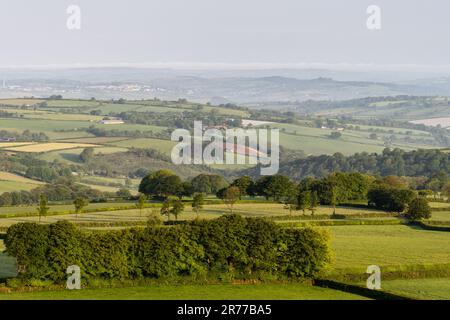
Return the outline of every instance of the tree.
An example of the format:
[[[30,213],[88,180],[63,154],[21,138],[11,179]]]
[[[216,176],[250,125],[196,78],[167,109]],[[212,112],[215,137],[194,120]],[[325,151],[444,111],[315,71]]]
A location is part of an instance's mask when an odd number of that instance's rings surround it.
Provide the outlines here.
[[[169,197],[164,201],[160,211],[161,215],[165,215],[169,218],[167,219],[170,220],[170,214],[174,215],[176,220],[178,219],[179,214],[181,214],[184,210],[184,204],[180,198],[175,197],[171,196],[172,197]]]
[[[334,206],[333,207],[333,215],[337,214],[336,213],[336,209],[338,193],[338,188],[336,184],[332,184],[330,187],[330,205]]]
[[[192,205],[193,210],[196,212],[197,216],[198,217],[200,210],[203,209],[204,201],[204,197],[202,193],[196,193],[193,198]]]
[[[75,207],[76,218],[77,216],[78,218],[78,214],[82,211],[84,207],[86,207],[89,203],[87,199],[83,197],[77,197],[74,201],[73,203]]]
[[[424,219],[428,219],[431,218],[431,209],[426,198],[420,197],[416,197],[410,204],[407,212],[406,217],[411,220],[416,221]]]
[[[450,183],[447,183],[442,187],[441,192],[443,196],[447,197],[447,201],[450,201]]]
[[[218,192],[218,197],[222,199],[225,204],[229,209],[232,214],[233,212],[234,204],[238,201],[240,197],[240,193],[239,188],[235,186],[232,186],[227,188],[223,189]]]
[[[227,181],[222,177],[218,175],[206,174],[200,174],[192,179],[191,182],[193,191],[195,192],[207,194],[216,194],[220,190],[227,187],[228,185]]]
[[[341,138],[342,134],[339,132],[331,132],[329,136],[330,139],[336,139],[334,140]]]
[[[93,158],[94,154],[94,149],[92,148],[85,148],[81,153],[79,156],[81,161],[85,163],[88,163]]]
[[[253,195],[254,193],[254,186],[255,184],[250,176],[242,176],[232,182],[231,186],[235,186],[239,188],[241,196],[249,195]]]
[[[140,211],[140,215],[142,218],[142,210],[144,207],[147,200],[147,199],[146,195],[142,194],[140,194],[138,200],[136,204],[136,206]]]
[[[399,189],[395,188],[385,185],[378,185],[370,189],[368,195],[368,200],[369,206],[372,206],[382,210],[397,212],[403,212],[407,208],[409,204],[416,196],[415,192],[409,189]]]
[[[171,214],[170,207],[170,201],[171,200],[167,199],[163,202],[160,212],[160,214],[164,216],[168,216],[167,217],[170,222],[170,212]]]
[[[311,200],[311,193],[308,191],[300,191],[297,197],[297,210],[302,210],[303,212],[303,214],[305,214],[305,210],[310,206]]]
[[[272,198],[276,201],[281,201],[292,193],[295,188],[295,184],[287,177],[282,175],[275,175],[273,176],[267,176],[263,177],[257,181],[257,185],[256,188],[259,194],[264,196],[267,198]]]
[[[319,205],[319,199],[316,191],[312,191],[310,195],[310,205],[309,209],[310,211],[313,216],[316,209]]]
[[[181,199],[177,198],[175,199],[173,199],[170,201],[172,208],[170,209],[170,213],[174,215],[176,220],[178,220],[178,216],[184,211],[184,204]]]
[[[122,188],[116,192],[116,196],[117,196],[126,200],[127,199],[128,199],[132,196],[131,192],[128,189]]]
[[[42,216],[46,216],[50,208],[47,206],[48,202],[47,197],[43,194],[41,194],[38,208],[37,208],[39,216],[39,223],[41,222],[41,218]]]
[[[143,178],[140,184],[138,191],[148,196],[154,196],[165,199],[170,196],[181,196],[183,191],[183,187],[182,182],[180,177],[176,175],[170,170],[159,170],[155,172],[150,174]]]
[[[181,195],[185,197],[189,197],[193,195],[194,193],[194,189],[192,185],[189,181],[186,181],[182,183],[182,191]]]
[[[284,198],[284,208],[289,210],[289,214],[291,215],[292,214],[292,210],[298,210],[298,191],[294,189]]]

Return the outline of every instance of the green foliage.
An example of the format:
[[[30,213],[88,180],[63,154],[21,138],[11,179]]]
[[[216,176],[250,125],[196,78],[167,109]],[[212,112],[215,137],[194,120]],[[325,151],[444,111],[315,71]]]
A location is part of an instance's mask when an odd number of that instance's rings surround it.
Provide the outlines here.
[[[318,195],[316,191],[312,191],[310,195],[310,199],[309,208],[308,208],[311,212],[313,215],[316,209],[319,205],[319,199]]]
[[[311,200],[311,195],[309,191],[302,191],[298,193],[297,200],[297,210],[302,210],[303,212],[303,214],[305,214],[305,210],[310,206]]]
[[[204,197],[203,193],[196,193],[193,198],[192,205],[193,210],[198,214],[203,207],[204,205]]]
[[[251,177],[249,176],[243,176],[239,178],[238,178],[232,182],[231,186],[235,186],[239,188],[241,196],[252,195],[254,195],[255,184]]]
[[[266,197],[267,198],[271,198],[275,201],[282,201],[284,197],[288,197],[292,193],[295,188],[295,184],[287,177],[282,175],[276,175],[272,176],[265,176],[259,179],[256,183],[255,188],[258,194]]]
[[[420,197],[418,197],[412,201],[409,205],[409,207],[407,213],[407,218],[414,221],[431,218],[431,209],[426,198]]]
[[[397,212],[403,212],[408,206],[415,197],[416,196],[414,191],[407,189],[399,189],[384,185],[378,185],[369,190],[368,197],[369,205],[381,210]]]
[[[235,203],[239,200],[241,195],[240,192],[239,188],[235,186],[230,186],[230,187],[222,189],[217,193],[217,196],[221,199],[222,199],[225,204],[230,210],[231,214],[233,212],[233,208]]]
[[[5,241],[8,254],[17,258],[20,269],[20,277],[24,279],[49,280],[62,283],[66,278],[65,271],[68,265],[80,265],[84,279],[139,279],[144,277],[157,278],[174,278],[180,276],[203,276],[208,274],[220,277],[251,276],[261,274],[271,274],[276,277],[316,277],[329,260],[330,252],[327,236],[321,232],[307,228],[301,229],[282,228],[267,220],[258,218],[246,218],[236,215],[226,215],[214,220],[196,220],[186,224],[164,227],[151,224],[146,229],[128,229],[119,231],[99,232],[84,232],[67,222],[60,222],[50,225],[42,225],[31,223],[21,223],[11,226],[8,230]]]
[[[147,200],[147,198],[144,194],[140,194],[138,200],[136,204],[136,207],[140,210],[140,214],[142,217],[142,210],[144,207]]]
[[[171,214],[174,215],[176,220],[178,220],[178,216],[184,211],[184,204],[181,199],[177,198],[175,199],[171,199],[171,206],[172,206],[171,210]]]
[[[129,189],[124,188],[120,188],[116,193],[116,196],[126,200],[131,198],[132,196],[132,195]]]
[[[87,199],[83,197],[79,197],[75,199],[73,203],[75,208],[75,213],[78,214],[82,211],[84,207],[86,207],[89,203]]]
[[[165,198],[169,196],[174,195],[180,196],[182,194],[183,190],[182,182],[179,176],[175,175],[169,170],[159,170],[155,172],[150,174],[143,178],[140,184],[138,191],[149,196],[155,196]]]
[[[41,221],[41,217],[47,215],[50,208],[47,206],[48,202],[48,201],[45,195],[41,194],[40,197],[39,205],[37,209],[39,217],[39,221]]]
[[[422,176],[430,178],[443,172],[450,172],[450,154],[439,150],[428,150],[422,149],[411,151],[405,151],[397,148],[393,149],[385,148],[382,153],[359,153],[349,156],[345,156],[341,153],[337,153],[330,155],[311,156],[303,159],[298,159],[284,163],[280,168],[280,173],[298,181],[309,176],[321,178],[326,176],[333,172],[357,172],[375,175],[388,176],[390,175],[418,177]],[[442,189],[442,183],[439,182],[437,187]]]
[[[94,156],[94,148],[86,148],[80,153],[79,157],[82,162],[87,163],[91,161]]]
[[[336,140],[342,137],[342,133],[335,131],[337,132],[331,132],[329,136],[330,139],[334,139]]]
[[[216,194],[220,190],[227,187],[228,185],[224,178],[218,175],[206,174],[200,174],[192,179],[191,182],[192,188],[194,192],[209,194]]]

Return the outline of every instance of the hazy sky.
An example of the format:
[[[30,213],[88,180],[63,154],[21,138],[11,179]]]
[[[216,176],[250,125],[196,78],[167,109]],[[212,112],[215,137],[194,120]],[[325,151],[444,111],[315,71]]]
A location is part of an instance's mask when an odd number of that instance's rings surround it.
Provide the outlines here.
[[[89,65],[127,63],[149,64],[158,62],[173,63],[177,62],[192,63],[231,63],[235,64],[258,63],[291,64],[299,63],[399,65],[404,64],[429,65],[433,66],[450,65],[450,43],[449,39],[450,23],[450,0],[425,1],[421,0],[248,0],[52,0],[0,0],[0,23],[2,44],[0,48],[0,66],[31,65],[85,64]],[[382,30],[377,31],[368,30],[366,26],[367,15],[366,10],[371,3],[381,7]],[[81,7],[81,31],[69,31],[66,26],[67,15],[66,10],[71,3]]]

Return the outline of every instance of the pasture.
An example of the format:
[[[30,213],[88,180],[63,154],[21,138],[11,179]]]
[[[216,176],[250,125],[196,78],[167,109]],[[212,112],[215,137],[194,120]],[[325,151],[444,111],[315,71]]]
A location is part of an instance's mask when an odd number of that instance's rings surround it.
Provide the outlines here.
[[[382,289],[389,292],[412,298],[417,299],[446,300],[450,300],[450,278],[429,278],[425,279],[401,279],[382,281]]]
[[[331,235],[331,239],[332,247],[335,253],[335,260],[332,266],[337,269],[351,269],[365,272],[366,267],[374,264],[383,267],[398,267],[400,268],[409,266],[441,264],[450,264],[450,233],[438,231],[428,231],[420,228],[403,225],[371,225],[369,226],[349,226],[319,227],[329,231]]]
[[[58,150],[62,150],[80,148],[98,147],[98,145],[89,144],[75,143],[58,143],[42,143],[8,148],[5,150],[17,152],[38,153],[42,153],[54,151]]]
[[[205,299],[214,300],[265,300],[269,299],[278,300],[367,300],[364,297],[336,290],[311,286],[304,284],[264,284],[244,285],[222,284],[206,284],[202,285],[155,285],[131,287],[96,289],[48,291],[5,293],[0,293],[0,300],[25,300],[29,299],[50,300],[58,299],[79,300],[89,300],[93,299],[100,300],[114,299],[129,300],[201,300]]]
[[[4,192],[18,191],[22,190],[26,190],[28,191],[39,186],[43,184],[42,182],[35,180],[30,179],[14,174],[0,171],[0,194]]]

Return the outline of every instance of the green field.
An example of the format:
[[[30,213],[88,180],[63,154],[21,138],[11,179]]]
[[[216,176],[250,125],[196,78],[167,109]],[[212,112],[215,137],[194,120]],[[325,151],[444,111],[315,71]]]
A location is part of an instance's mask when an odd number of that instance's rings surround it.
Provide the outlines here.
[[[436,278],[434,279],[422,279],[394,280],[382,281],[382,289],[389,292],[416,299],[450,300],[450,278]]]
[[[75,148],[75,149],[52,151],[40,155],[39,158],[40,159],[50,162],[57,160],[66,163],[80,163],[79,156],[84,149],[85,148]],[[123,152],[127,152],[129,149],[117,147],[101,146],[94,148],[94,154],[109,154]]]
[[[127,140],[111,143],[112,144],[119,147],[123,147],[132,148],[130,147],[139,148],[151,148],[159,151],[168,155],[170,155],[173,147],[177,143],[169,140],[154,139],[150,138],[142,138],[140,139],[133,139]]]
[[[101,211],[93,213],[82,213],[76,218],[72,215],[67,215],[68,212],[73,212],[74,206],[69,205],[55,205],[51,206],[49,212],[52,213],[64,212],[66,214],[60,215],[52,215],[44,218],[44,222],[55,222],[62,219],[83,222],[107,222],[146,221],[148,214],[152,213],[152,208],[148,208],[144,210],[142,216],[139,210],[135,209],[112,211]],[[285,209],[283,205],[270,203],[241,203],[235,205],[233,212],[247,217],[284,216],[289,215],[289,211]],[[35,207],[31,206],[22,206],[20,207],[6,207],[0,208],[0,217],[3,215],[20,214],[31,214],[34,216],[26,217],[22,217],[0,218],[0,222],[0,226],[8,226],[17,222],[36,221],[37,212]],[[205,205],[199,215],[202,218],[216,218],[231,211],[223,204],[211,204]],[[355,208],[337,208],[336,212],[347,215],[372,214],[383,214],[381,211]],[[84,210],[120,207],[127,206],[133,206],[135,203],[91,203]],[[180,215],[180,219],[195,219],[197,215],[189,204],[186,204],[184,212]],[[334,208],[322,206],[314,213],[317,215],[331,215]],[[310,212],[306,212],[306,216],[311,217]],[[300,217],[300,212],[294,213]]]
[[[33,299],[48,300],[60,299],[83,300],[97,299],[148,300],[201,300],[205,299],[214,300],[265,300],[269,299],[278,300],[280,299],[293,300],[366,300],[363,297],[336,290],[316,287],[300,284],[279,284],[241,285],[222,284],[218,285],[169,285],[142,287],[120,288],[96,289],[88,289],[72,291],[67,290],[61,291],[48,291],[25,293],[0,294],[0,300],[18,299],[19,300]]]
[[[195,111],[206,118],[214,109],[218,114],[246,118],[250,116],[247,111],[203,105],[199,110],[199,104],[187,102],[174,102],[147,100],[137,101],[128,101],[122,104],[105,101],[75,100],[46,100],[47,106],[37,110],[27,109],[23,110],[16,107],[26,104],[34,104],[42,101],[36,100],[12,99],[14,100],[2,100],[6,103],[10,102],[13,108],[3,108],[9,112],[13,112],[24,117],[17,119],[0,119],[0,127],[5,130],[16,131],[30,130],[45,133],[53,140],[57,140],[74,138],[93,137],[80,129],[93,126],[107,130],[133,131],[138,130],[144,132],[152,131],[156,133],[161,132],[167,128],[163,126],[135,124],[129,123],[114,125],[103,125],[96,122],[109,113],[133,112],[179,113],[186,110]],[[395,134],[399,139],[407,137],[419,139],[428,138],[433,139],[429,132],[399,128],[359,125],[360,130],[346,130],[342,132],[342,137],[336,140],[330,139],[328,135],[335,130],[311,127],[311,121],[297,121],[297,124],[271,123],[269,127],[281,129],[280,140],[282,146],[294,150],[303,150],[307,155],[332,154],[338,151],[348,156],[356,151],[380,152],[386,147],[382,138]],[[154,148],[164,153],[169,154],[174,143],[168,140],[150,139],[129,139],[128,141],[116,142],[111,141],[112,145],[121,147]],[[407,143],[402,141],[393,143],[391,147],[398,147],[408,150],[431,147],[418,142]],[[102,116],[94,116],[89,113],[94,110],[100,110]],[[375,131],[379,139],[370,139],[369,135]],[[60,156],[50,156],[49,159],[55,158],[61,160]],[[56,132],[59,130],[73,130],[66,132]],[[407,130],[410,134],[406,135]]]
[[[334,267],[340,269],[351,269],[364,270],[370,265],[389,266],[396,267],[414,265],[450,264],[450,233],[437,231],[429,231],[414,227],[399,225],[387,225],[383,226],[371,225],[369,226],[347,226],[325,227],[332,234],[332,244],[335,254],[335,258]]]
[[[24,190],[28,191],[35,188],[39,186],[38,184],[33,184],[20,182],[12,181],[0,181],[0,193],[15,191],[19,191]]]
[[[2,216],[13,214],[25,214],[29,213],[35,215],[36,213],[36,206],[17,206],[13,207],[0,207],[0,222],[7,220],[2,218]],[[127,202],[119,202],[117,203],[90,203],[86,209],[95,209],[110,208],[128,206],[133,205],[133,203]],[[62,204],[60,205],[51,205],[50,208],[49,213],[58,212],[66,212],[73,211],[74,207],[72,204]]]

